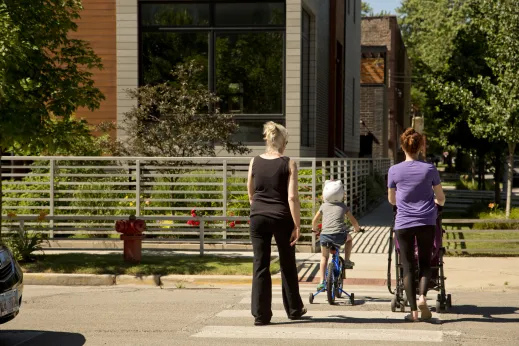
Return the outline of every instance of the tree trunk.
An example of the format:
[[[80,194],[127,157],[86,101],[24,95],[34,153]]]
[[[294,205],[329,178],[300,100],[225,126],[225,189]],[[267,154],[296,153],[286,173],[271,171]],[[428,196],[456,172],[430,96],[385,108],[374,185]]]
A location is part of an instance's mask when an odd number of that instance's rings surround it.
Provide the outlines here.
[[[484,153],[481,152],[483,151],[478,151],[478,190],[485,190],[485,180],[484,178],[485,174],[485,170]]]
[[[475,160],[475,156],[472,152],[471,157],[471,171],[472,185],[475,185],[476,169]]]
[[[516,143],[512,142],[508,142],[509,149],[508,172],[507,192],[506,209],[506,218],[510,218],[511,206],[512,192],[513,184],[514,162],[514,156],[516,145]]]
[[[495,163],[494,183],[494,187],[495,197],[494,199],[496,204],[501,204],[501,192],[500,185],[502,178],[503,165],[501,151],[497,149],[497,150],[494,151],[495,159],[494,163]]]

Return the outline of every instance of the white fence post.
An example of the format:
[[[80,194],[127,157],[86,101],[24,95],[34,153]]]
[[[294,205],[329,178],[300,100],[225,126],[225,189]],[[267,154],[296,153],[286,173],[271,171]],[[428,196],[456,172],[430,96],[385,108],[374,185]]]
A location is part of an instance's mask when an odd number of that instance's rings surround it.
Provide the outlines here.
[[[227,160],[223,160],[223,189],[222,193],[223,201],[223,216],[226,217],[227,215],[228,188],[227,171]],[[222,237],[223,235],[224,244],[227,244],[227,222],[225,219],[223,222],[223,232]]]
[[[316,206],[317,200],[317,193],[316,188],[317,190],[316,163],[316,158],[312,159],[312,217],[311,215],[312,219],[316,213],[317,205]],[[311,249],[312,253],[316,253],[316,234],[312,231],[311,238]]]
[[[141,169],[140,160],[136,160],[136,180],[135,184],[136,188],[136,217],[140,217],[141,201],[140,197],[141,195]]]
[[[49,173],[49,192],[50,196],[49,215],[54,217],[55,213],[55,185],[54,187],[55,179],[55,160],[51,158],[50,162]],[[54,238],[54,220],[50,219],[50,229],[49,236],[50,238]]]
[[[206,220],[202,219],[200,221],[199,235],[200,239],[200,256],[203,256],[204,254],[204,235],[205,225],[205,221]]]

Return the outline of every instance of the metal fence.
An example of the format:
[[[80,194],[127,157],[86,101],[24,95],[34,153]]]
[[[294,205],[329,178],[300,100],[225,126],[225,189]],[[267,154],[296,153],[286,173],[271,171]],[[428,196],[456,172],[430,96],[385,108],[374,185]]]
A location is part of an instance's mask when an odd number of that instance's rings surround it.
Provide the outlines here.
[[[509,219],[444,219],[443,224],[446,233],[443,242],[447,252],[459,254],[514,254],[519,255],[519,220]]]
[[[445,190],[446,197],[446,202],[444,210],[448,212],[459,213],[464,213],[469,211],[475,205],[488,204],[495,201],[495,193],[492,191],[482,191],[460,190]],[[511,202],[513,207],[519,207],[519,194],[515,192],[512,195],[512,200]],[[506,194],[504,191],[501,195],[502,204],[504,205],[506,201]]]
[[[164,238],[181,241],[198,232],[195,225],[185,223],[190,220],[192,211],[199,217],[212,218],[206,235],[226,241],[246,238],[247,221],[232,218],[248,217],[249,205],[247,193],[247,174],[250,158],[152,158],[122,157],[2,157],[3,213],[9,216],[3,226],[3,232],[9,232],[20,216],[24,218],[26,228],[48,233],[50,238],[71,237],[81,238],[106,237],[114,234],[113,218],[135,215],[154,222],[149,225],[147,234],[152,237]],[[347,201],[355,215],[361,215],[367,208],[366,189],[368,177],[376,173],[385,176],[390,164],[390,160],[296,158],[299,168],[299,189],[301,208],[303,241],[310,242],[310,231],[312,217],[318,209],[324,181],[328,179],[342,179],[347,193]]]

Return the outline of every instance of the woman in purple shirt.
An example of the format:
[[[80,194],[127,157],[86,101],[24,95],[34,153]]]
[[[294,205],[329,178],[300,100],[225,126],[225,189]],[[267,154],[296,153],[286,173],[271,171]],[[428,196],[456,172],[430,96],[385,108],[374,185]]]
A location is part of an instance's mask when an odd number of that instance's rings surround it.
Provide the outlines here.
[[[406,160],[390,168],[388,174],[388,198],[390,203],[397,206],[397,213],[395,223],[395,233],[399,243],[404,275],[404,288],[411,307],[411,314],[404,317],[408,321],[419,321],[417,305],[421,312],[421,320],[431,319],[432,315],[427,305],[426,296],[431,274],[431,257],[434,240],[437,211],[436,204],[444,206],[445,198],[437,169],[431,164],[418,160],[419,153],[423,151],[424,145],[423,136],[410,127],[400,138],[401,145],[406,155]],[[416,300],[414,247],[416,239],[418,247],[420,276],[418,305]]]

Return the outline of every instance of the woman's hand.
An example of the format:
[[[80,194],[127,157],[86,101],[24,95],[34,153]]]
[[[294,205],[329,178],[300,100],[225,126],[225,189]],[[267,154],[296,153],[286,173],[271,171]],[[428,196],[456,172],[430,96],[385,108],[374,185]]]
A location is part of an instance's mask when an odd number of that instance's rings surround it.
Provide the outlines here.
[[[296,226],[292,232],[290,240],[290,245],[293,246],[295,245],[300,236],[300,228]]]
[[[443,207],[445,203],[445,200],[441,201],[441,202],[437,199],[434,200],[435,204],[436,204]]]
[[[355,224],[357,225],[354,225],[354,232],[357,233],[361,231],[359,224]]]

